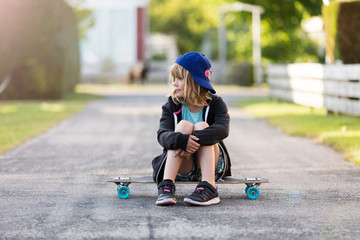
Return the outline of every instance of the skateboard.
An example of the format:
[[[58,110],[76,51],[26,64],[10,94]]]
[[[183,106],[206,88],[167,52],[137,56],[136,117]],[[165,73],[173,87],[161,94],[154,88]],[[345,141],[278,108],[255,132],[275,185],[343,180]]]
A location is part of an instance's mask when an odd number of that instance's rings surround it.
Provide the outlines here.
[[[246,184],[245,192],[250,199],[254,200],[258,198],[260,194],[259,187],[262,183],[270,183],[269,179],[259,178],[242,178],[244,179],[229,177],[224,177],[224,178],[216,182],[216,184]],[[107,182],[114,182],[117,186],[117,191],[118,195],[121,199],[125,199],[129,197],[130,193],[129,186],[132,183],[137,183],[154,184],[152,177],[148,176],[144,177],[134,178],[127,177],[129,178],[125,178],[117,177],[119,178],[108,179]],[[175,184],[196,184],[199,182],[193,181],[176,181]]]

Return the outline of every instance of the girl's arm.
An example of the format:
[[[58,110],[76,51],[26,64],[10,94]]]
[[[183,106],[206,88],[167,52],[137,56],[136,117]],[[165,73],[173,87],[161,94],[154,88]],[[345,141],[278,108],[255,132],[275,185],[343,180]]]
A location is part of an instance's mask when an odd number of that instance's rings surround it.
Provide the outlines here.
[[[188,142],[189,134],[183,134],[179,132],[175,132],[174,129],[175,128],[174,124],[174,120],[173,113],[170,112],[164,105],[162,108],[162,116],[161,116],[159,129],[157,133],[157,137],[158,141],[163,148],[168,149],[177,149],[182,148],[180,149],[186,150],[187,142]]]
[[[214,123],[212,124],[208,127],[202,130],[194,131],[193,135],[194,135],[199,138],[199,141],[200,145],[212,145],[221,141],[227,137],[229,133],[229,126],[230,118],[229,116],[227,107],[224,101],[219,97],[212,105],[210,110],[212,115],[214,116]]]

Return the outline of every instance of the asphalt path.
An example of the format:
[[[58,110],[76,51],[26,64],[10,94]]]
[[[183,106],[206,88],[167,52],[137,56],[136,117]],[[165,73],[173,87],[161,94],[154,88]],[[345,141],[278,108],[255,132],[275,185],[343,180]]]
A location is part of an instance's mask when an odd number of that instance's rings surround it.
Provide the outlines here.
[[[162,105],[166,100],[164,92],[144,93],[140,91],[109,95],[104,99],[89,104],[86,109],[72,116],[47,132],[27,142],[0,158],[0,239],[360,239],[360,167],[345,161],[341,155],[327,146],[319,144],[314,140],[288,136],[267,124],[265,120],[255,119],[248,114],[233,107],[233,101],[264,93],[250,92],[221,92],[230,109],[231,121],[230,135],[225,141],[232,158],[232,174],[237,177],[268,177],[272,182],[261,185],[258,200],[249,200],[244,191],[245,185],[219,185],[221,204],[207,207],[193,207],[183,204],[182,199],[193,191],[196,185],[178,185],[176,195],[179,204],[169,207],[156,207],[157,190],[155,184],[130,184],[131,197],[124,200],[117,196],[115,184],[105,182],[109,177],[152,175],[151,159],[162,151],[156,140],[156,134]]]

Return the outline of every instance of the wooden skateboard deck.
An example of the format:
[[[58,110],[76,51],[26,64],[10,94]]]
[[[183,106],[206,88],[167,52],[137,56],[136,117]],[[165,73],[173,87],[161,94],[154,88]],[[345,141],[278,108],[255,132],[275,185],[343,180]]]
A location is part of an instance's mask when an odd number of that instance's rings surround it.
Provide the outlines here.
[[[245,178],[241,179],[241,178],[226,177],[216,182],[216,184],[246,184],[245,192],[250,199],[256,199],[259,197],[260,193],[258,188],[262,183],[266,183],[270,182],[269,179],[259,178]],[[144,177],[132,178],[126,177],[128,178],[124,178],[118,177],[119,178],[108,179],[107,182],[111,182],[115,183],[118,187],[118,196],[123,199],[128,198],[130,194],[129,185],[132,183],[136,183],[155,184],[151,176],[146,176]],[[175,184],[198,184],[198,182],[194,181],[176,181]]]

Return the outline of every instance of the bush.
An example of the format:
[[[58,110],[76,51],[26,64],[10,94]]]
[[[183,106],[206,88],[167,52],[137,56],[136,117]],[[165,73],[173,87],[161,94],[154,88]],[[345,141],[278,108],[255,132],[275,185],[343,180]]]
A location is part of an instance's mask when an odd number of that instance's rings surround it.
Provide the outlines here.
[[[228,62],[226,69],[226,79],[225,84],[244,86],[251,86],[254,84],[253,73],[253,66],[251,63],[245,62]]]
[[[8,86],[0,96],[3,99],[58,99],[68,92],[72,91],[80,78],[80,69],[77,25],[76,18],[71,8],[62,0],[24,0],[20,1],[6,0],[0,0],[1,7],[0,12],[2,21],[0,21],[0,80],[4,79],[7,75],[11,75],[11,80]]]

